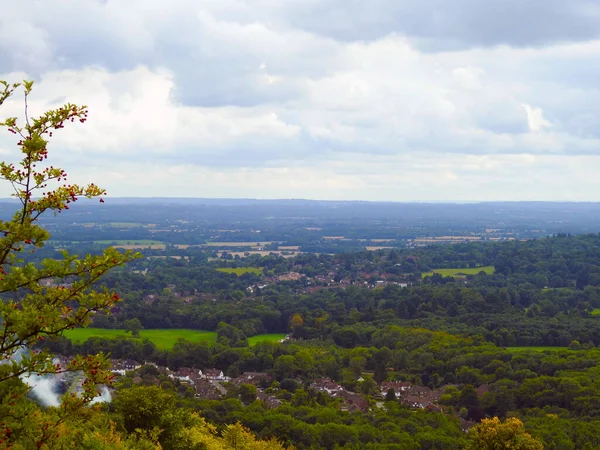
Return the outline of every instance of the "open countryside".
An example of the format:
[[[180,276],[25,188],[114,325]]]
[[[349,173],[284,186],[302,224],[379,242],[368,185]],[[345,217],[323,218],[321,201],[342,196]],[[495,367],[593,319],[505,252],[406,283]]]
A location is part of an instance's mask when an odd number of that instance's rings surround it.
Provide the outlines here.
[[[437,273],[445,277],[447,276],[458,277],[466,275],[474,275],[478,274],[482,271],[487,274],[494,274],[495,270],[494,266],[480,266],[482,267],[470,268],[453,268],[435,269],[429,272],[422,273],[422,277],[431,276],[435,273]]]
[[[210,331],[186,329],[154,329],[140,330],[140,334],[139,338],[134,338],[128,333],[122,329],[82,328],[65,331],[64,336],[75,342],[83,342],[90,338],[96,337],[107,338],[128,337],[134,339],[148,339],[160,349],[165,350],[171,349],[180,338],[194,343],[207,342],[213,344],[217,342],[217,333],[214,331]],[[248,339],[248,344],[252,346],[264,341],[277,342],[285,338],[285,334],[276,334],[266,334],[253,336]]]

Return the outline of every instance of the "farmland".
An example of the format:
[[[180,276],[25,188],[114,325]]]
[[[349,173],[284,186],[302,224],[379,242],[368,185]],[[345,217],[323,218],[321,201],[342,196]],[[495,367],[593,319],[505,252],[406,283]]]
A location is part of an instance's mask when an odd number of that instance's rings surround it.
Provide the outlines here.
[[[81,328],[65,331],[64,336],[75,342],[83,342],[92,337],[112,338],[123,337],[139,340],[148,339],[157,346],[160,350],[171,349],[175,344],[181,338],[194,343],[207,342],[212,344],[217,342],[217,333],[213,331],[196,330],[186,329],[154,329],[140,330],[140,338],[134,338],[128,333],[121,329]],[[284,338],[286,334],[265,334],[255,336],[248,338],[249,345],[255,345],[259,342],[267,341],[276,342]]]
[[[435,273],[438,273],[443,276],[453,276],[475,275],[483,271],[484,273],[489,274],[493,274],[495,270],[494,266],[480,266],[482,267],[470,268],[453,268],[435,269],[429,272],[422,273],[422,277],[431,276]]]
[[[238,268],[220,268],[216,269],[217,271],[225,273],[234,274],[238,275],[238,276],[242,275],[246,273],[252,273],[258,275],[262,274],[264,268],[262,267],[240,267]]]

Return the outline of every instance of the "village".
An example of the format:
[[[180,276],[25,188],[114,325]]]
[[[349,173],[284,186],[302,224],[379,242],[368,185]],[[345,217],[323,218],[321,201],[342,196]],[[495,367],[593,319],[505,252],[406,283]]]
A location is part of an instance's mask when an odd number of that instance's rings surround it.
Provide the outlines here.
[[[111,364],[111,372],[118,376],[134,375],[132,380],[134,384],[160,384],[159,375],[166,376],[175,382],[188,386],[193,389],[194,395],[197,399],[217,400],[226,396],[230,390],[238,390],[243,385],[253,385],[256,389],[256,399],[263,402],[267,408],[273,409],[283,404],[282,400],[276,395],[282,391],[271,375],[265,372],[245,372],[234,378],[228,376],[220,369],[203,369],[182,367],[174,370],[148,362],[142,363],[132,360],[124,360],[112,359]],[[348,390],[330,378],[319,378],[306,383],[302,380],[295,380],[299,385],[337,400],[341,411],[366,412],[374,407],[385,408],[383,399],[388,400],[392,394],[401,404],[414,409],[422,409],[433,412],[441,412],[442,408],[438,403],[448,385],[435,390],[405,381],[385,381],[378,385],[373,395],[369,396]],[[487,392],[487,387],[483,385],[476,390],[479,396]],[[361,376],[356,382],[360,383],[364,381]]]

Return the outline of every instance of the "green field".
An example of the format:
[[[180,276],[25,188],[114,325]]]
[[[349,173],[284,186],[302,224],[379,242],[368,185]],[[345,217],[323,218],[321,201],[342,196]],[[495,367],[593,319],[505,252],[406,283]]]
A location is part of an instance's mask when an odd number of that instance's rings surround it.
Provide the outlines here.
[[[253,346],[260,342],[278,342],[282,340],[286,337],[286,334],[266,334],[262,335],[258,335],[254,336],[248,338],[248,342],[250,346]]]
[[[533,352],[556,351],[565,350],[569,350],[569,347],[542,346],[525,346],[523,347],[506,347],[506,350],[513,353],[530,351]]]
[[[591,313],[592,316],[600,316],[600,308],[595,308]]]
[[[469,268],[454,268],[434,269],[433,271],[422,273],[422,277],[431,276],[435,273],[439,273],[443,276],[456,276],[461,274],[468,275],[476,275],[482,271],[488,274],[493,274],[495,270],[494,266],[481,266],[483,267]]]
[[[238,268],[218,268],[215,270],[226,273],[235,274],[239,276],[244,274],[247,273],[252,273],[258,275],[262,274],[264,268],[262,267],[242,267]]]
[[[208,331],[185,329],[156,329],[140,330],[140,338],[132,338],[131,335],[123,330],[94,328],[79,328],[72,330],[68,330],[64,332],[64,336],[75,342],[82,342],[92,337],[102,337],[107,338],[124,337],[128,337],[132,339],[148,339],[156,345],[156,347],[162,350],[172,348],[178,339],[182,338],[188,341],[197,343],[204,342],[215,343],[217,338],[216,332],[212,331]],[[266,341],[277,342],[285,337],[285,334],[265,334],[255,336],[248,338],[249,345],[256,345],[256,343]]]
[[[106,225],[108,225],[113,227],[124,228],[143,227],[144,227],[144,225],[139,223],[129,222],[111,222]]]

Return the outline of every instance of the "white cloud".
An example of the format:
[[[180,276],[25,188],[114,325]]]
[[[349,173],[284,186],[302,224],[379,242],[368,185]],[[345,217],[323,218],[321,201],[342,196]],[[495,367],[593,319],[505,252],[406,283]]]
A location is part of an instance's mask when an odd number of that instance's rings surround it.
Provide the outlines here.
[[[51,145],[59,161],[73,173],[98,174],[112,192],[121,195],[169,195],[286,197],[348,198],[396,200],[553,198],[589,199],[597,189],[595,178],[588,176],[600,151],[600,93],[595,86],[600,75],[600,43],[590,29],[580,36],[570,27],[547,27],[532,20],[515,28],[512,42],[479,25],[462,32],[458,25],[472,24],[473,17],[464,11],[440,13],[433,27],[424,4],[375,0],[381,11],[337,0],[277,1],[214,0],[165,2],[156,0],[90,1],[56,0],[49,15],[32,15],[33,0],[14,2],[0,21],[0,77],[14,80],[24,75],[8,71],[25,71],[38,81],[30,107],[39,112],[67,100],[90,106],[90,120],[83,126],[72,126],[58,134]],[[580,10],[592,17],[597,11],[588,1],[574,2],[565,19],[582,26],[587,23]],[[19,114],[23,108],[19,100],[3,106],[1,115]],[[427,26],[419,32],[399,16],[402,11]],[[0,153],[14,152],[11,136],[0,136]],[[565,11],[565,6],[551,0],[544,11]],[[483,16],[495,8],[469,2]],[[513,9],[527,8],[515,2]]]
[[[552,127],[551,123],[544,119],[543,117],[541,108],[535,108],[527,104],[523,104],[522,107],[525,109],[527,117],[527,122],[530,130],[536,132],[540,131],[544,128]]]

